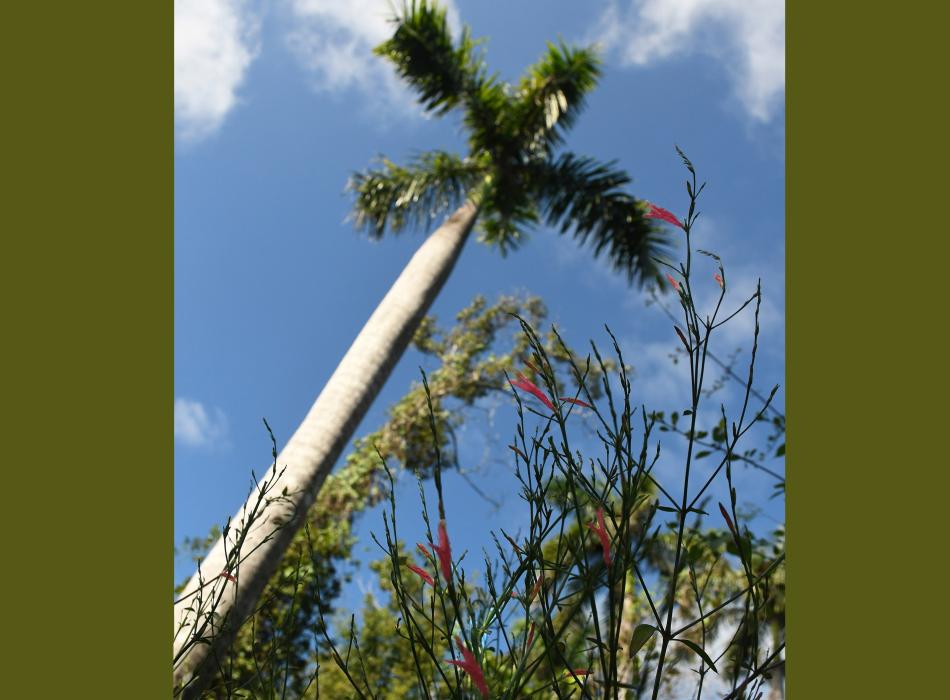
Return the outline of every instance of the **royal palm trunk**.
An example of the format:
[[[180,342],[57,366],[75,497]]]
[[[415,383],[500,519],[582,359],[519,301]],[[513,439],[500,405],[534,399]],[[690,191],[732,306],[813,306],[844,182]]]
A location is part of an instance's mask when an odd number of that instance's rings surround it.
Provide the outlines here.
[[[214,655],[223,660],[239,624],[251,614],[264,587],[275,572],[296,531],[300,528],[322,485],[410,341],[453,268],[477,217],[477,207],[467,201],[425,240],[371,316],[314,403],[307,416],[277,457],[276,468],[287,468],[270,493],[278,497],[286,487],[287,499],[269,503],[243,543],[241,561],[236,584],[221,576],[203,590],[225,590],[215,609],[225,622],[216,629],[206,629],[202,636],[210,636],[211,644],[195,644],[176,662],[175,691],[186,685],[182,698],[197,698],[215,672]],[[194,614],[187,611],[200,584],[197,572],[183,591],[175,608],[175,629],[186,619],[187,623],[174,639],[174,657],[178,657],[196,628]],[[225,542],[220,538],[201,564],[200,571],[205,583],[218,576],[227,566]],[[234,529],[257,500],[256,490],[231,522]],[[275,473],[272,468],[263,479],[272,479]]]

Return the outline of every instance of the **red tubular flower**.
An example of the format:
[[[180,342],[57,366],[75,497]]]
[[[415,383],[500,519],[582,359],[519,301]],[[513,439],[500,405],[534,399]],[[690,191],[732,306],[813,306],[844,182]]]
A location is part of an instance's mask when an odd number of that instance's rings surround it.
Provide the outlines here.
[[[510,537],[510,536],[503,532],[504,537],[506,538],[520,556],[525,554],[524,550]],[[525,459],[526,463],[529,460]]]
[[[561,398],[561,401],[570,403],[587,408],[592,408],[592,406],[585,402],[578,399],[568,398]]]
[[[530,461],[524,453],[514,445],[508,445],[509,449],[516,453],[519,456],[527,463]]]
[[[523,375],[519,373],[518,377],[512,384],[513,386],[524,390],[538,398],[544,405],[552,411],[554,411],[555,407],[545,393]]]
[[[220,573],[219,576],[224,578],[232,582],[232,583],[236,583],[238,581],[235,577],[225,570]]]
[[[430,551],[426,546],[421,543],[417,543],[417,548],[427,560],[430,556]]]
[[[667,273],[666,277],[676,292],[681,292],[680,284],[678,282],[671,274]]]
[[[649,208],[644,217],[650,219],[659,219],[667,222],[684,229],[683,223],[671,212],[661,207],[659,207],[649,202],[646,202]]]
[[[439,545],[432,547],[439,561],[441,571],[446,581],[450,582],[452,578],[452,570],[451,549],[444,520],[440,520],[438,528]]]
[[[574,677],[578,677],[578,681],[580,682],[580,679],[587,676],[591,674],[591,670],[588,668],[577,668],[569,671],[565,674],[564,680],[573,681]]]
[[[689,343],[686,338],[682,330],[678,326],[674,326],[675,331],[683,343],[689,353],[691,349]]]
[[[540,591],[543,584],[544,580],[543,576],[539,576],[536,582],[529,593],[526,600],[526,604],[530,605],[531,603]]]
[[[606,529],[604,517],[602,508],[598,508],[597,513],[597,524],[589,523],[586,526],[597,534],[602,546],[604,561],[607,567],[611,566],[612,560],[610,548],[610,541]]]
[[[411,564],[406,565],[411,571],[419,576],[424,582],[429,584],[430,586],[434,587],[434,580],[428,572],[421,568]]]
[[[480,692],[484,698],[489,698],[489,692],[488,687],[485,681],[483,671],[472,652],[465,647],[460,639],[456,635],[455,642],[463,657],[464,661],[460,661],[452,659],[445,659],[446,663],[459,667],[469,675],[473,683]]]
[[[718,272],[714,276],[715,281],[718,283],[721,288],[724,288],[724,281],[722,277]]]
[[[530,648],[534,638],[536,626],[535,623],[532,623],[529,630],[526,641],[526,648]]]

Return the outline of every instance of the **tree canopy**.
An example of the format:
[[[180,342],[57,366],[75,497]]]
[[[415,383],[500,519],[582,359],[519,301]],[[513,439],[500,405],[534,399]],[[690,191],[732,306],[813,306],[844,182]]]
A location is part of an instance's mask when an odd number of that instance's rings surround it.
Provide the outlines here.
[[[354,174],[348,186],[355,194],[353,217],[356,225],[377,237],[431,224],[435,218],[470,199],[478,205],[482,240],[504,253],[519,246],[532,226],[544,224],[591,246],[596,255],[605,255],[614,268],[634,280],[660,279],[654,258],[666,254],[669,242],[663,230],[645,216],[647,206],[624,190],[632,179],[614,163],[560,151],[566,132],[574,125],[600,75],[600,62],[594,50],[550,43],[544,55],[513,85],[488,72],[482,51],[465,27],[457,40],[452,36],[444,8],[416,0],[403,6],[391,38],[377,47],[376,52],[393,63],[399,75],[416,91],[425,110],[437,116],[460,110],[469,149],[464,156],[435,150],[418,155],[406,166],[384,159],[379,167]]]

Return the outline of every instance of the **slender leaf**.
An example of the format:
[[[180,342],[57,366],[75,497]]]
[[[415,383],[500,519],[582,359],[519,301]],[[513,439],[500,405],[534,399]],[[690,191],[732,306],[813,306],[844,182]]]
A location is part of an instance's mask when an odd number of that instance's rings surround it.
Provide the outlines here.
[[[695,643],[687,639],[674,639],[673,641],[679,642],[683,644],[699,655],[702,659],[712,670],[718,674],[716,667],[712,660],[702,647]]]
[[[657,628],[648,624],[638,624],[631,637],[629,655],[631,658],[649,641],[657,630]]]

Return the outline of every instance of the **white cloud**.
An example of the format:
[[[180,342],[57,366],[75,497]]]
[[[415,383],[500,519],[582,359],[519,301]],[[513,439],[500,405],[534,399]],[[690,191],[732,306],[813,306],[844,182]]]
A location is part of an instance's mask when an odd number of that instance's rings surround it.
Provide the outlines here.
[[[625,362],[633,366],[632,383],[632,400],[635,405],[645,405],[648,412],[655,410],[664,411],[680,411],[689,405],[690,389],[689,366],[682,354],[677,352],[681,343],[670,328],[667,340],[648,341],[637,338],[627,338],[621,345]],[[674,362],[674,356],[679,360]]]
[[[184,398],[176,398],[174,406],[174,434],[175,440],[187,446],[211,448],[227,446],[228,427],[227,417],[220,408],[208,409],[200,402]]]
[[[391,36],[393,29],[391,21],[395,4],[388,0],[289,0],[294,27],[288,35],[289,46],[311,76],[314,90],[330,93],[354,89],[363,95],[375,109],[395,108],[404,114],[420,114],[415,96],[398,78],[389,62],[373,54],[372,49]],[[449,24],[454,29],[460,26],[457,9],[450,1],[446,4]]]
[[[617,56],[622,64],[642,66],[678,55],[699,52],[710,55],[722,63],[732,75],[738,99],[752,118],[761,122],[769,121],[781,104],[785,81],[784,0],[626,0],[626,10],[621,10],[616,0],[612,0],[595,25],[594,38],[611,54]]]
[[[175,48],[174,89],[176,130],[181,139],[192,141],[207,137],[218,129],[238,101],[237,92],[243,82],[247,69],[256,57],[259,22],[246,0],[175,0],[174,11]]]

